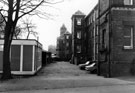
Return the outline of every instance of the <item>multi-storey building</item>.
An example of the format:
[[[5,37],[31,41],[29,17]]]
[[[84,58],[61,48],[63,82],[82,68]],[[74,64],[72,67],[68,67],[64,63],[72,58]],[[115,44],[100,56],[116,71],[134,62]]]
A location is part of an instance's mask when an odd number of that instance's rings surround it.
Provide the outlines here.
[[[81,11],[77,11],[74,15],[73,13],[72,20],[72,63],[74,64],[78,64],[83,63],[86,59],[86,47],[85,47],[87,43],[86,38],[86,32],[84,28],[85,26],[85,22],[84,18],[85,20],[85,16]]]
[[[135,67],[131,67],[135,64],[135,62],[133,62],[133,59],[135,59],[135,55],[134,57],[135,51],[134,52],[135,48],[134,42],[135,38],[134,39],[135,33],[134,34],[135,28],[135,0],[99,0],[99,40],[100,40],[99,47],[100,54],[99,55],[99,62],[101,62],[99,65],[99,70],[101,75],[110,76],[114,76],[125,75],[131,73]]]
[[[71,52],[72,54],[71,47],[71,35],[67,30],[64,24],[60,29],[60,35],[57,39],[57,53],[58,57],[62,60],[70,60],[71,58],[71,54],[72,56]]]
[[[98,5],[96,5],[94,9],[85,17],[85,29],[87,33],[87,55],[88,59],[91,59],[93,61],[97,61],[98,59],[98,19],[97,21],[98,17]]]
[[[87,57],[87,59],[91,59],[93,61],[97,62],[97,74],[109,77],[112,76],[117,76],[124,75],[135,74],[135,55],[134,57],[135,51],[135,43],[134,45],[135,37],[135,32],[134,34],[135,28],[135,0],[99,0],[98,4],[95,7],[87,16],[81,13],[82,22],[81,26],[77,25],[80,15],[80,13],[78,14],[73,15],[72,20],[72,43],[74,62],[81,63],[79,58],[82,58],[78,55],[84,55],[82,54],[86,53],[83,58]],[[80,41],[85,42],[83,41],[87,40],[86,43],[82,43],[80,45],[82,44],[81,49],[85,49],[86,47],[86,51],[84,51],[78,54],[76,48],[79,44],[75,42],[80,42]],[[83,33],[84,37],[79,41],[77,39],[77,33],[78,29],[82,31],[84,33],[86,33],[86,39],[84,34]]]

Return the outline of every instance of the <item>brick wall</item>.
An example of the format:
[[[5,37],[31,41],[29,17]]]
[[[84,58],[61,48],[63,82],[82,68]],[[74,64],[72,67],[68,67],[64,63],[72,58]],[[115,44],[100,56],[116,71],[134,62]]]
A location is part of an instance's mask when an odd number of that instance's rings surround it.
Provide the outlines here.
[[[135,60],[135,45],[133,45],[133,49],[124,49],[124,27],[127,25],[132,25],[134,27],[133,36],[134,38],[135,36],[135,32],[134,34],[135,28],[135,16],[132,15],[135,15],[135,11],[131,11],[133,12],[127,10],[123,11],[124,10],[114,10],[113,9],[112,14],[111,18],[112,18],[111,36],[110,36],[112,44],[111,45],[111,72],[112,76],[128,75],[131,74],[131,67],[133,60],[134,58]],[[132,41],[135,41],[135,37],[134,40]]]
[[[133,49],[124,49],[124,42],[127,42],[125,41],[124,40],[124,27],[128,25],[134,26],[133,27],[133,37],[135,37],[135,15],[135,11],[133,10],[128,10],[124,8],[119,8],[121,9],[116,8],[118,9],[112,9],[111,15],[110,16],[111,20],[110,25],[110,32],[109,29],[109,25],[108,21],[106,22],[102,22],[100,25],[100,42],[102,43],[103,36],[102,38],[103,29],[106,29],[107,33],[106,32],[105,39],[106,46],[107,48],[109,43],[108,39],[110,38],[110,56],[111,66],[110,68],[111,72],[111,76],[116,76],[127,75],[132,74],[131,68],[132,70],[133,59],[135,59],[135,45],[133,45]],[[106,76],[108,73],[108,61],[109,54],[107,54],[107,61],[103,63],[101,63],[100,67],[101,75],[102,75]],[[105,57],[105,53],[104,53],[100,55],[100,60],[104,61]],[[101,17],[101,20],[104,20],[104,17]],[[135,41],[135,38],[132,40]]]
[[[101,14],[107,10],[109,6],[109,0],[99,0],[100,11],[100,15]]]
[[[86,34],[85,36],[86,32],[84,28],[85,20],[84,22],[85,15],[73,15],[72,20],[72,24],[73,22],[72,27],[72,44],[73,50],[72,50],[74,58],[74,62],[72,63],[78,64],[76,65],[81,64],[87,61],[85,61],[86,59],[86,45],[87,47],[86,43],[87,45],[86,40],[86,36],[85,38]],[[81,25],[78,25],[77,23],[77,19],[78,19],[81,18]],[[81,37],[79,40],[77,37],[77,33],[80,32],[81,32]],[[80,48],[81,52],[78,52],[78,48],[76,47],[81,46],[81,50]]]

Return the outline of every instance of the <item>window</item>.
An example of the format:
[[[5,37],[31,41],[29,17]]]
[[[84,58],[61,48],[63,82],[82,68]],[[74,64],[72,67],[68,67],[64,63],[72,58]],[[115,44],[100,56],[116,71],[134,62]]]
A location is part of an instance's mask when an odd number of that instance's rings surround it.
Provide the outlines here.
[[[69,47],[69,43],[67,41],[66,46],[67,47]]]
[[[78,31],[77,34],[77,38],[80,39],[81,39],[81,31]]]
[[[92,24],[91,23],[91,17],[89,17],[89,20],[88,25]]]
[[[95,17],[98,18],[98,10],[96,10],[96,12]]]
[[[65,42],[63,39],[62,41],[63,45]]]
[[[93,16],[93,20],[95,23],[95,12],[94,10]]]
[[[3,51],[4,45],[0,44],[0,51]]]
[[[81,46],[79,45],[77,45],[77,53],[81,53]]]
[[[91,39],[93,36],[93,31],[91,31]]]
[[[66,39],[69,39],[69,36],[67,34]]]
[[[77,18],[77,25],[81,25],[81,18]]]
[[[86,40],[87,36],[86,33],[84,33],[84,37]]]
[[[133,5],[133,0],[124,0],[124,5]]]
[[[106,38],[106,30],[105,28],[102,32],[102,47],[105,48],[106,46],[105,42]]]
[[[133,49],[133,27],[131,26],[125,26],[124,31],[124,49]]]
[[[96,36],[98,36],[98,28],[100,27],[96,26]]]

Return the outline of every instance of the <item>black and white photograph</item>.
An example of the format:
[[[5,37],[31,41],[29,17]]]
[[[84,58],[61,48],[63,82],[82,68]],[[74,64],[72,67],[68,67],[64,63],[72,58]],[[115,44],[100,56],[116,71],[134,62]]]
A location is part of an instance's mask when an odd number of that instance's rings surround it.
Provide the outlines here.
[[[0,93],[135,93],[135,0],[0,0]]]

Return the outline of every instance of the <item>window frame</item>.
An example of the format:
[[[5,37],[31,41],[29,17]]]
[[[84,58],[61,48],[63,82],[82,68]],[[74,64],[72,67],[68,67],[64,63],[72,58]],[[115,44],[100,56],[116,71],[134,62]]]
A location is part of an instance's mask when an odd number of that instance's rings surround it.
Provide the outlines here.
[[[77,45],[76,49],[77,47],[77,53],[81,53],[81,45]]]
[[[130,46],[124,45],[124,49],[133,49],[134,42],[133,44],[134,40],[134,27],[132,26],[124,26],[126,27],[130,27]],[[124,40],[125,38],[126,37],[128,37],[124,35]]]
[[[67,42],[66,45],[66,47],[69,47],[69,42]]]
[[[82,18],[76,18],[77,24],[78,25],[82,25]]]
[[[103,29],[102,32],[102,39],[101,43],[103,48],[105,48],[106,44],[106,29]]]
[[[66,35],[66,39],[69,39],[69,35]]]
[[[82,38],[81,33],[82,35],[81,31],[77,31],[77,39],[81,39]]]
[[[133,0],[129,0],[128,1],[130,3],[125,3],[125,1],[127,1],[127,0],[125,0],[124,1],[124,5],[133,5]]]
[[[0,51],[3,51],[4,49],[4,45],[2,44],[0,44]]]

